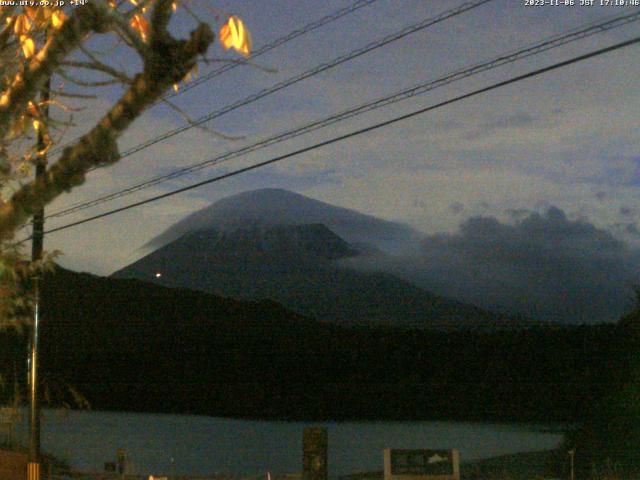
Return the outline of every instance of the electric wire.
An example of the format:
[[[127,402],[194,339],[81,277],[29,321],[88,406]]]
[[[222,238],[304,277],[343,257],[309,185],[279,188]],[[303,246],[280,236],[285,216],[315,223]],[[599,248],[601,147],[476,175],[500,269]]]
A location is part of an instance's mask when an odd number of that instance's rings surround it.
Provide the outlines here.
[[[426,93],[435,89],[486,71],[583,39],[589,36],[623,26],[640,19],[640,11],[630,14],[618,15],[598,23],[592,23],[572,30],[562,35],[557,35],[543,41],[518,50],[502,54],[487,61],[457,70],[435,80],[429,81],[344,111],[270,137],[236,150],[230,151],[218,156],[133,185],[126,188],[89,201],[76,204],[47,216],[48,219],[65,216],[136,192],[150,187],[221,163],[311,132],[355,116]]]
[[[404,28],[397,32],[386,36],[381,39],[345,54],[337,57],[330,61],[316,66],[288,79],[273,85],[249,96],[225,106],[184,125],[164,133],[137,145],[121,153],[120,160],[190,129],[220,117],[225,114],[263,98],[330,69],[413,34],[485,4],[494,0],[476,0],[445,11],[435,16]]]
[[[406,27],[396,32],[336,58],[272,86],[224,107],[187,124],[172,130],[138,145],[120,154],[120,160],[171,137],[216,118],[285,88],[358,57],[415,33],[493,1],[494,0],[475,0],[463,3],[456,7],[442,12],[435,16],[427,18],[415,24]],[[92,167],[89,171],[95,170],[100,167]]]
[[[382,122],[341,135],[288,153],[199,182],[159,195],[74,222],[47,230],[43,233],[50,234],[90,222],[166,198],[251,171],[329,145],[382,128],[455,103],[488,92],[555,70],[592,58],[640,43],[640,36],[631,39],[553,64],[549,66],[534,70],[452,98],[393,118]],[[30,236],[18,242],[21,243],[30,240]]]
[[[236,62],[226,64],[202,76],[182,85],[178,92],[171,92],[164,96],[163,99],[170,99],[182,94],[232,69],[248,64],[255,59],[264,54],[279,47],[288,42],[313,31],[337,20],[362,8],[370,5],[379,0],[358,0],[350,5],[292,31],[285,35],[274,40],[252,53],[250,58],[246,59],[241,59]],[[60,152],[67,146],[76,142],[77,138],[54,148],[49,153],[54,154]],[[162,100],[157,100],[152,106],[160,102]]]

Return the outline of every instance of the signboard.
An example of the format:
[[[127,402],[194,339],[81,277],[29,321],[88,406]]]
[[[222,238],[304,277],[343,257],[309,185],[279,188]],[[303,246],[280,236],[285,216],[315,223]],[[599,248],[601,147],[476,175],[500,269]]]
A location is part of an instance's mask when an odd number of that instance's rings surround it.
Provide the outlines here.
[[[418,450],[394,449],[387,449],[384,451],[385,467],[385,480],[459,480],[460,476],[459,469],[459,454],[457,450],[430,450],[422,449]]]
[[[321,427],[309,427],[304,429],[303,434],[303,480],[326,480],[328,475],[327,456],[328,438],[326,429]]]

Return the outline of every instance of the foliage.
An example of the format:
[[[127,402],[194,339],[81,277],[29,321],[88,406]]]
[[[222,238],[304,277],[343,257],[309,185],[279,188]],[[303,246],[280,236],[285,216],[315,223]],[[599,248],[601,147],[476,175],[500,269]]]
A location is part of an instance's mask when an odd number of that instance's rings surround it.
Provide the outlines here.
[[[44,256],[42,260],[35,262],[25,262],[16,248],[5,251],[0,257],[0,329],[13,328],[22,331],[25,325],[30,321],[33,303],[33,295],[31,287],[33,278],[53,271],[55,265],[54,260],[59,252],[53,252]]]
[[[640,454],[637,449],[640,442],[640,360],[638,356],[640,349],[640,289],[636,288],[636,304],[632,311],[621,318],[618,325],[620,335],[623,340],[620,355],[624,357],[623,371],[619,381],[595,402],[586,420],[577,429],[566,436],[565,442],[567,449],[575,449],[576,471],[582,478],[625,478],[640,475]]]
[[[33,215],[60,195],[82,185],[89,170],[117,162],[119,158],[117,140],[148,107],[161,100],[168,89],[175,88],[203,61],[214,36],[210,27],[191,6],[171,0],[133,0],[129,3],[112,0],[92,0],[79,7],[0,6],[0,328],[18,324],[29,309],[29,298],[20,295],[22,281],[41,269],[41,265],[25,265],[19,248],[13,241],[17,232]],[[60,141],[67,129],[78,126],[72,120],[78,106],[97,98],[108,98],[114,87],[121,89],[119,99],[107,107],[102,117],[75,140],[65,146],[40,180],[30,180],[33,167],[46,160],[45,155]],[[228,14],[215,14],[216,22],[222,23],[219,35],[224,48],[232,48],[246,56],[250,54],[251,42],[249,32],[238,17]],[[169,27],[174,15],[196,20],[188,39],[176,38]],[[119,59],[127,55],[138,59],[126,68],[120,66]],[[103,47],[114,39],[115,46]]]
[[[431,331],[388,328],[346,328],[301,317],[273,302],[242,302],[184,289],[172,289],[138,281],[103,278],[60,270],[44,282],[43,298],[49,314],[42,330],[42,376],[76,386],[97,410],[114,409],[296,419],[418,419],[441,418],[468,420],[542,421],[582,421],[591,399],[612,388],[611,370],[622,370],[616,363],[620,333],[616,324],[521,329],[510,331]],[[17,350],[0,334],[0,369]]]

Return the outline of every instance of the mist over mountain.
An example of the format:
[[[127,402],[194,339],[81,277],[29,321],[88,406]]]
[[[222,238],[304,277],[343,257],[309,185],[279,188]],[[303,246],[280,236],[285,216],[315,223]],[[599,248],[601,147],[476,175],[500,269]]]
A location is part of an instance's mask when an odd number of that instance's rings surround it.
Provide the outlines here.
[[[248,300],[272,298],[305,315],[348,323],[369,321],[419,326],[428,318],[437,324],[435,317],[448,318],[446,324],[476,317],[470,310],[462,316],[434,306],[433,298],[445,299],[451,305],[473,305],[494,312],[561,323],[593,323],[616,320],[631,307],[633,296],[632,287],[640,282],[640,252],[605,229],[597,227],[584,218],[572,220],[560,208],[552,207],[543,213],[527,211],[510,223],[491,217],[471,217],[462,222],[457,233],[424,235],[409,227],[317,201],[281,189],[262,189],[243,193],[223,199],[177,223],[148,244],[171,246],[168,250],[160,249],[116,274],[155,281],[168,285],[187,287]],[[172,274],[155,279],[156,270]]]
[[[241,193],[219,200],[210,206],[192,214],[183,219],[149,242],[145,247],[154,249],[164,245],[190,232],[206,229],[215,229],[221,231],[231,231],[251,225],[259,226],[317,224],[323,224],[336,234],[351,244],[366,244],[389,253],[398,253],[417,248],[422,234],[406,225],[385,220],[309,198],[299,194],[282,189],[260,189]]]
[[[168,288],[143,281],[106,278],[59,269],[45,275],[42,291],[41,374],[55,406],[65,402],[75,405],[73,393],[62,386],[71,385],[88,399],[93,409],[198,414],[216,416],[290,420],[399,419],[433,419],[531,421],[577,421],[589,411],[591,403],[627,380],[628,362],[638,355],[637,327],[632,324],[605,324],[593,326],[534,326],[518,329],[452,331],[379,327],[345,327],[300,316],[273,301],[243,302],[180,288]],[[26,351],[27,337],[12,329],[0,331],[0,376],[21,383],[27,378],[25,362],[16,362]],[[7,402],[14,389],[0,389],[0,402]]]
[[[511,318],[435,295],[391,274],[382,272],[362,272],[340,266],[337,261],[371,255],[369,248],[363,251],[347,242],[322,224],[295,225],[251,225],[224,231],[216,229],[201,230],[186,234],[119,271],[113,274],[113,278],[132,278],[149,281],[166,286],[188,288],[242,300],[271,299],[301,314],[342,325],[383,325],[418,328],[442,328],[446,329],[511,327],[519,324]]]
[[[389,271],[440,295],[471,303],[493,311],[523,314],[531,318],[562,323],[592,323],[616,321],[633,306],[633,287],[640,284],[640,251],[585,219],[571,220],[560,208],[552,207],[543,213],[528,212],[512,224],[488,216],[472,217],[462,223],[458,232],[426,236],[422,241],[419,252],[406,257],[377,256],[373,257],[356,257],[343,260],[348,266],[365,271]]]

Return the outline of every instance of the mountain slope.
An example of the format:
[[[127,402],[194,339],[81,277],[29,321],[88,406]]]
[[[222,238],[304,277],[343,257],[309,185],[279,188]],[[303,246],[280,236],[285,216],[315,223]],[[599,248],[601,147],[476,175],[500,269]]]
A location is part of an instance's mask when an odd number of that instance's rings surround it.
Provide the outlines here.
[[[187,234],[113,274],[113,278],[135,278],[173,287],[189,288],[243,300],[272,299],[303,315],[344,325],[385,325],[424,328],[490,328],[514,326],[513,319],[434,295],[390,274],[379,272],[365,273],[338,266],[335,261],[357,256],[360,252],[322,224],[298,225],[250,226],[233,230],[202,230]]]
[[[225,198],[183,219],[149,242],[147,246],[151,248],[158,248],[190,232],[206,229],[215,229],[221,231],[230,231],[250,225],[282,225],[323,224],[350,243],[367,243],[388,252],[395,252],[415,247],[422,234],[403,224],[388,221],[316,200],[282,189],[259,189],[238,194]]]
[[[93,408],[135,411],[193,413],[220,416],[287,419],[415,419],[438,418],[492,420],[575,420],[589,410],[589,401],[613,390],[627,376],[626,352],[637,352],[637,336],[619,325],[536,328],[495,332],[451,332],[381,328],[346,328],[301,317],[272,302],[239,302],[185,289],[171,289],[135,280],[110,279],[60,270],[44,279],[40,349],[41,377],[54,399],[60,400],[58,389],[70,384],[89,399]],[[6,331],[0,333],[0,373],[7,381],[26,379],[25,339]],[[12,389],[0,390],[0,401],[5,401]]]

